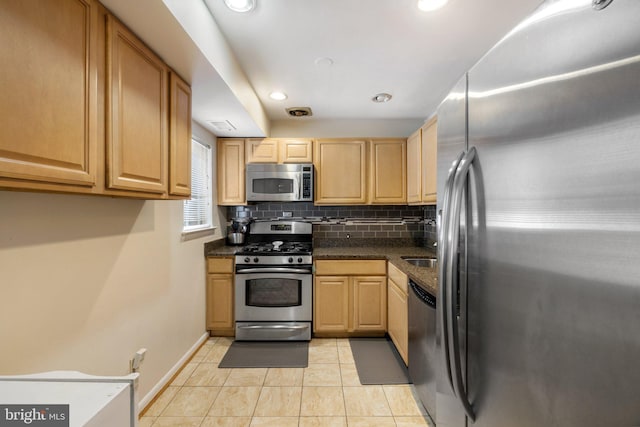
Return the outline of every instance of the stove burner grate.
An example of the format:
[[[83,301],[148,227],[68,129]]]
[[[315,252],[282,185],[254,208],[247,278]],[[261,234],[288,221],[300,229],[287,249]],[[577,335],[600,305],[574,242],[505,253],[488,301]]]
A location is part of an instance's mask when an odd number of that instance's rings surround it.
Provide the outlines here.
[[[286,242],[282,244],[274,246],[272,243],[256,243],[245,246],[242,250],[242,252],[259,254],[264,253],[264,254],[275,253],[285,254],[296,253],[311,253],[311,244],[307,243],[291,242]]]

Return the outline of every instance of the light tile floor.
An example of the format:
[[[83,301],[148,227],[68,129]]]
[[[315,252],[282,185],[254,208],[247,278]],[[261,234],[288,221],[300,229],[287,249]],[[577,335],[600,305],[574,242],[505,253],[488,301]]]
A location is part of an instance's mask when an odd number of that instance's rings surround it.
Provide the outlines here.
[[[434,426],[418,400],[412,385],[364,386],[360,384],[348,339],[312,339],[309,348],[309,364],[307,368],[222,369],[217,367],[232,340],[228,338],[210,338],[201,348],[170,385],[156,400],[140,420],[139,427],[191,426],[198,427],[231,426],[235,427],[272,426],[282,427],[349,426],[363,427],[376,426]]]

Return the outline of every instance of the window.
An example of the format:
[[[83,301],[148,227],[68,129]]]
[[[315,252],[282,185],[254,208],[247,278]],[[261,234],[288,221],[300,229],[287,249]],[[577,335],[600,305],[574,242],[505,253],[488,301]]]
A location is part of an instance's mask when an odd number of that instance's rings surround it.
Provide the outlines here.
[[[207,145],[203,144],[192,138],[192,152],[191,199],[184,202],[184,217],[183,232],[187,233],[197,231],[209,229],[213,229],[212,218],[213,209],[212,204],[212,149]]]

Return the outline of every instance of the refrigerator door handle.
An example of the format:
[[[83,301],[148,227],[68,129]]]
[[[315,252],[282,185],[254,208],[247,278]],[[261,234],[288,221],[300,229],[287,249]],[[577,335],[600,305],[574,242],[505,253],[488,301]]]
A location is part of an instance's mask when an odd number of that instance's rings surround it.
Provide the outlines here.
[[[445,366],[448,380],[452,390],[454,390],[453,379],[451,371],[451,359],[449,349],[449,340],[447,321],[448,317],[447,313],[448,307],[446,295],[446,280],[447,252],[449,248],[447,244],[448,238],[446,235],[448,232],[448,226],[451,217],[450,208],[451,195],[455,173],[466,152],[462,151],[453,162],[448,174],[447,180],[444,187],[444,192],[442,208],[440,213],[441,217],[440,226],[441,231],[438,236],[438,251],[439,273],[438,282],[440,286],[438,298],[440,307],[440,319],[442,327],[442,335]]]
[[[472,164],[476,156],[475,147],[471,147],[460,162],[455,173],[450,198],[451,204],[447,235],[448,239],[447,245],[448,247],[446,263],[446,282],[445,286],[447,302],[447,321],[449,344],[452,365],[451,369],[454,391],[458,399],[463,406],[467,416],[471,421],[475,421],[475,414],[467,396],[462,373],[458,326],[456,312],[456,308],[458,304],[458,277],[455,273],[457,272],[457,247],[459,239],[459,233],[462,198]]]

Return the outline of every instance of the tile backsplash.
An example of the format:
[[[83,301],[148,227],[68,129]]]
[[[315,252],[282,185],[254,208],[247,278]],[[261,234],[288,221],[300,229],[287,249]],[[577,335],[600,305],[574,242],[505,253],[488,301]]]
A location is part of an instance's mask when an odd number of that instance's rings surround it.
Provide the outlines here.
[[[360,206],[317,206],[309,202],[264,202],[246,206],[228,207],[227,218],[250,217],[257,220],[266,219],[302,219],[312,220],[314,224],[314,246],[333,246],[339,244],[354,246],[373,244],[373,240],[379,241],[384,238],[384,244],[411,244],[430,247],[436,240],[435,215],[435,206],[364,205]]]

